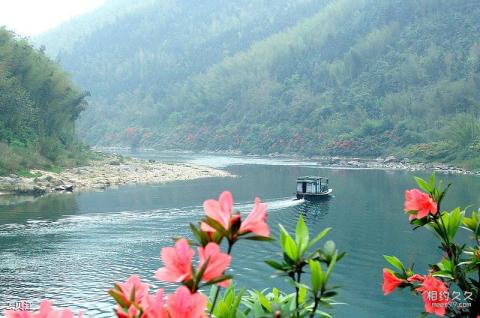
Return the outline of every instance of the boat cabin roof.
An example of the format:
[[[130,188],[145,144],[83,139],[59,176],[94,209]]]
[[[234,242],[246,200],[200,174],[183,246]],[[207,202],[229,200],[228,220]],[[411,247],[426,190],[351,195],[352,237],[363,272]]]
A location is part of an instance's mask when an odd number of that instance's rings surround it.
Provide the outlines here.
[[[304,182],[311,183],[321,181],[327,182],[328,184],[328,178],[323,177],[319,176],[304,176],[302,177],[298,177],[297,179],[297,183],[300,182]]]

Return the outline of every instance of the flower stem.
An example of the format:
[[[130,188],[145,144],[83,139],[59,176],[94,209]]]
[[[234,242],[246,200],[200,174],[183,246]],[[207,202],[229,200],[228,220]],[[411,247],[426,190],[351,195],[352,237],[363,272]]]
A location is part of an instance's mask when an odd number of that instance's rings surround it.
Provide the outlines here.
[[[315,315],[319,302],[323,295],[323,291],[322,289],[320,296],[315,295],[314,302],[314,306],[312,312],[309,317],[312,318],[316,317],[315,316]]]
[[[210,311],[209,316],[211,318],[219,295],[220,289],[220,287],[218,286],[216,286],[216,291],[213,302],[212,301],[212,306]],[[228,247],[227,254],[230,255],[231,253],[234,242],[229,241],[228,243]]]
[[[436,218],[433,219],[435,223],[439,229],[442,234],[442,240],[446,247],[446,251],[449,255],[447,256],[452,257],[451,253],[452,253],[450,246],[450,244],[447,231],[441,218],[441,214],[440,217]],[[438,221],[440,218],[440,222]]]
[[[299,316],[299,288],[297,284],[296,286],[296,317],[298,318]],[[297,283],[300,283],[301,279],[301,268],[298,272],[297,270],[297,280],[296,278]]]

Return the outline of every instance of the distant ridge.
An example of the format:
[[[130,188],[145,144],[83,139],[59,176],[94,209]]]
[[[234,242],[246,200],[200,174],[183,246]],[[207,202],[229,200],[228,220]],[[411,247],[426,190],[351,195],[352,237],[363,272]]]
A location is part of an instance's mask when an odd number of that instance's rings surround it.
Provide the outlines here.
[[[36,43],[46,45],[48,52],[59,52],[59,59],[80,86],[91,91],[93,106],[84,113],[78,127],[80,135],[92,145],[125,145],[196,150],[239,150],[249,153],[289,153],[367,156],[372,157],[389,154],[424,160],[460,161],[470,166],[478,166],[477,158],[480,151],[480,126],[478,122],[480,106],[480,2],[471,0],[352,0],[218,1],[138,1],[136,9],[121,6],[122,1],[109,1],[103,7],[60,28],[35,39]],[[101,21],[93,28],[82,30],[81,26],[95,16]],[[108,12],[116,12],[115,6],[121,9],[114,20]]]

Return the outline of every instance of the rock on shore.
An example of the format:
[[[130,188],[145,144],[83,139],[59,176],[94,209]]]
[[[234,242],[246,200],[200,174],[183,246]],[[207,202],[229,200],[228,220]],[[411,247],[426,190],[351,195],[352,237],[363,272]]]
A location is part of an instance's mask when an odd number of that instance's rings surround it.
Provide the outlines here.
[[[50,192],[64,192],[94,189],[103,189],[111,186],[127,184],[144,183],[158,183],[181,180],[189,180],[208,177],[224,177],[232,175],[224,171],[208,167],[189,164],[172,164],[134,159],[127,159],[114,157],[110,157],[100,161],[93,161],[91,165],[87,166],[68,169],[58,173],[40,170],[31,170],[30,174],[36,177],[20,177],[15,175],[11,175],[6,177],[0,177],[0,193],[32,194],[38,195]]]

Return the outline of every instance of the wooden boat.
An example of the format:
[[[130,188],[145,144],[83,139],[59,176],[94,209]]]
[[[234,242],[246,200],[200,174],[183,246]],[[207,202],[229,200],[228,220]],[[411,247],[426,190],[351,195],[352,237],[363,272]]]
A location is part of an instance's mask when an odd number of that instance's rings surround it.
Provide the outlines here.
[[[329,187],[328,182],[328,178],[321,177],[317,176],[304,176],[297,178],[296,184],[297,182],[297,188],[296,195],[297,199],[301,199],[312,200],[319,199],[327,197],[331,194],[333,190]]]

